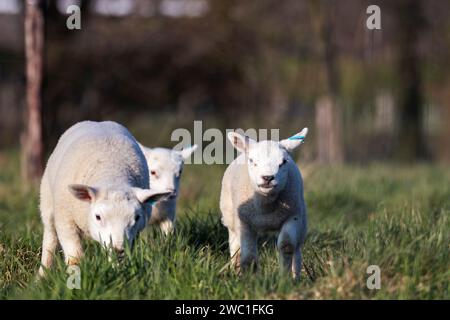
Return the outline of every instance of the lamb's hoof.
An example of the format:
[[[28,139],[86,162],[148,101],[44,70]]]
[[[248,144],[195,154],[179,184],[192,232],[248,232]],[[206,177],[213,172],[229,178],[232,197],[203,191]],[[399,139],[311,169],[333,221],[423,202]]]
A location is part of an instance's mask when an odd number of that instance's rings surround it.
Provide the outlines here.
[[[45,278],[46,274],[46,273],[45,269],[41,266],[38,271],[35,277],[34,282],[37,283],[41,280]]]
[[[297,282],[301,282],[300,281],[301,276],[299,272],[298,274],[296,273],[292,273],[292,275],[293,281],[297,283]]]
[[[67,261],[67,265],[70,266],[75,266],[79,265],[80,261],[80,259],[78,258],[73,257],[69,257]]]
[[[241,262],[240,269],[243,273],[247,273],[250,272],[254,273],[257,272],[258,268],[258,264],[256,260],[257,259],[248,259],[248,260]]]
[[[232,265],[233,268],[236,273],[236,274],[241,275],[241,265],[240,263],[236,263]]]
[[[232,256],[230,266],[233,269],[238,273],[240,272],[240,267],[241,269],[240,262],[241,258],[240,256],[240,252],[238,251]]]

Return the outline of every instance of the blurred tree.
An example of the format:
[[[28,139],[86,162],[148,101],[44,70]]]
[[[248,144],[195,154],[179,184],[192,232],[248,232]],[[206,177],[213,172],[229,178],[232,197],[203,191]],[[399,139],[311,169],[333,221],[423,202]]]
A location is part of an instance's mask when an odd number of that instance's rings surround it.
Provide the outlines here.
[[[337,5],[335,1],[331,0],[323,0],[319,2],[314,1],[313,6],[318,23],[318,31],[321,42],[321,52],[325,68],[326,82],[326,93],[316,101],[316,121],[318,150],[317,159],[319,163],[327,164],[332,163],[339,163],[343,162],[342,112],[337,101],[339,90],[339,76],[337,68],[337,59],[338,51],[335,42],[336,14]]]
[[[57,138],[68,126],[82,119],[100,120],[121,117],[130,121],[140,114],[148,114],[148,124],[156,114],[171,115],[179,127],[191,123],[193,119],[217,118],[220,125],[278,127],[288,132],[300,122],[316,122],[314,157],[324,163],[373,160],[390,158],[394,151],[410,159],[416,159],[425,145],[421,132],[427,132],[429,153],[434,157],[445,148],[437,147],[439,136],[448,137],[447,132],[422,114],[424,105],[439,110],[449,106],[448,99],[437,102],[432,92],[448,91],[449,79],[446,63],[450,46],[448,16],[449,4],[438,0],[377,0],[382,12],[382,30],[370,31],[366,27],[368,1],[296,0],[223,1],[207,0],[207,10],[198,16],[170,15],[160,4],[178,1],[134,0],[135,10],[122,17],[102,13],[92,0],[77,1],[82,7],[82,31],[70,31],[65,26],[67,1],[43,0],[45,7],[45,79],[42,105],[43,137],[46,146],[54,146]],[[0,16],[0,104],[17,106],[14,112],[20,116],[25,105],[18,94],[10,94],[22,91],[23,27],[22,14]],[[14,144],[22,123],[9,115],[0,119],[0,126],[9,132],[0,136],[0,143]],[[426,16],[427,28],[423,26],[421,15]],[[115,1],[101,1],[115,8]],[[20,22],[20,28],[10,21]]]
[[[58,1],[65,2],[60,0],[44,0],[45,18],[45,71],[48,76],[56,81],[43,86],[42,102],[43,101],[42,109],[43,139],[47,147],[54,145],[56,140],[75,119],[68,123],[61,122],[61,113],[67,113],[67,109],[61,106],[68,97],[73,86],[72,81],[58,81],[56,76],[58,72],[64,72],[69,69],[66,74],[72,75],[72,80],[79,78],[79,74],[75,71],[79,61],[74,61],[74,57],[77,53],[73,44],[84,30],[89,30],[93,2],[88,0],[81,0],[78,2],[81,12],[82,30],[78,31],[70,30],[66,27],[66,20],[69,15],[65,13],[67,8],[58,7]],[[54,99],[52,93],[62,87],[65,89],[59,100]],[[71,69],[68,67],[72,62],[75,67]],[[92,115],[81,115],[81,117],[89,118]],[[97,110],[93,110],[92,113],[98,112]],[[87,87],[92,90],[92,86]]]
[[[425,17],[422,12],[422,0],[398,0],[394,4],[398,24],[397,25],[398,63],[399,83],[398,102],[398,134],[396,144],[396,156],[401,160],[412,161],[418,159],[426,159],[428,155],[424,136],[423,127],[424,100],[422,92],[422,86],[421,63],[418,51],[418,44],[421,33],[425,25]]]
[[[26,69],[27,82],[26,93],[26,121],[25,130],[22,134],[21,138],[22,150],[22,176],[26,182],[36,185],[39,183],[43,169],[43,151],[42,128],[41,108],[43,68],[44,42],[44,22],[43,1],[39,0],[27,0],[25,4],[25,35]]]

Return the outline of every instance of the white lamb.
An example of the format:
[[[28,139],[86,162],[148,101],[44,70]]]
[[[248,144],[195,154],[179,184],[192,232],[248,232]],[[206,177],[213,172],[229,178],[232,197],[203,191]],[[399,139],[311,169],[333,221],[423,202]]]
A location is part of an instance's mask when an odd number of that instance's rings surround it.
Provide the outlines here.
[[[69,128],[61,137],[49,159],[41,182],[40,195],[40,204],[41,216],[44,226],[41,267],[39,271],[40,276],[44,275],[44,270],[52,265],[54,252],[59,241],[64,253],[66,262],[70,265],[77,264],[82,256],[81,236],[88,236],[110,249],[115,249],[119,256],[123,254],[126,241],[131,246],[138,233],[144,228],[151,214],[151,204],[161,198],[168,195],[168,191],[149,190],[149,177],[145,158],[136,141],[126,128],[114,122],[99,122],[83,121]]]
[[[197,149],[197,145],[192,146],[179,151],[173,149],[161,148],[148,148],[141,145],[140,146],[146,158],[149,171],[152,188],[158,190],[167,190],[172,193],[165,199],[157,203],[153,208],[152,215],[148,223],[158,225],[165,235],[172,233],[175,227],[176,211],[176,201],[179,194],[179,185],[185,159],[189,158],[193,152]]]
[[[288,272],[292,269],[292,274],[296,279],[300,276],[302,260],[302,249],[307,231],[307,217],[303,191],[303,181],[299,170],[289,153],[302,143],[308,131],[306,127],[299,133],[290,138],[279,142],[271,141],[265,141],[257,142],[246,136],[233,132],[228,133],[228,137],[234,147],[243,153],[231,163],[225,172],[223,177],[220,204],[222,215],[222,222],[229,230],[229,245],[232,264],[244,270],[248,269],[251,265],[257,266],[258,259],[257,248],[257,240],[260,235],[270,232],[276,232],[278,236],[277,246],[279,251],[282,270]]]

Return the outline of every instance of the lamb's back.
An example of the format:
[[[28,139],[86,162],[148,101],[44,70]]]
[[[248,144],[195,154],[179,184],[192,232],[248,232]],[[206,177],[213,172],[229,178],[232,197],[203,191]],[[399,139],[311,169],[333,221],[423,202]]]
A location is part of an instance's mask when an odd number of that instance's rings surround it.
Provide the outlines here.
[[[144,156],[133,136],[129,132],[126,128],[114,122],[101,122],[85,121],[76,124],[67,130],[61,137],[54,151],[50,157],[46,169],[46,176],[56,200],[61,193],[64,198],[68,193],[68,184],[85,184],[93,186],[108,180],[118,183],[128,183],[132,186],[144,188],[148,188],[148,171]]]

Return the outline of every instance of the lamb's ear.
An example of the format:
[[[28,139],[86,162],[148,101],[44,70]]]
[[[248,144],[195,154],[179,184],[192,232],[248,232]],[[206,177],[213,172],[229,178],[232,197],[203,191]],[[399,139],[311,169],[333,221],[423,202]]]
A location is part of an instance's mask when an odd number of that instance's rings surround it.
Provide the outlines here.
[[[308,132],[308,128],[304,128],[302,131],[294,135],[287,139],[280,141],[280,144],[286,149],[290,152],[292,151],[303,143],[305,139]]]
[[[243,153],[249,152],[248,151],[250,147],[255,141],[247,136],[243,136],[238,133],[234,132],[229,132],[228,134],[228,138],[233,146],[235,148],[239,151]]]
[[[184,149],[180,151],[182,157],[185,161],[188,158],[194,153],[198,146],[196,144],[194,145],[186,148],[182,148]]]
[[[152,205],[157,202],[164,199],[172,193],[172,191],[167,190],[163,190],[161,191],[149,189],[133,188],[133,190],[139,202],[143,204],[147,203]]]
[[[77,199],[88,202],[93,202],[95,199],[98,192],[95,188],[86,185],[78,184],[72,184],[68,186],[69,190]]]

